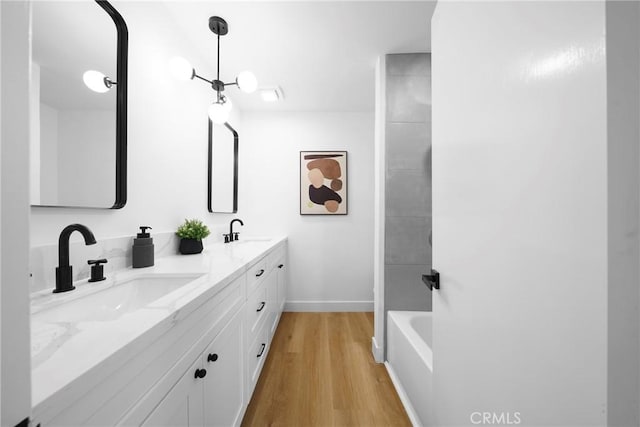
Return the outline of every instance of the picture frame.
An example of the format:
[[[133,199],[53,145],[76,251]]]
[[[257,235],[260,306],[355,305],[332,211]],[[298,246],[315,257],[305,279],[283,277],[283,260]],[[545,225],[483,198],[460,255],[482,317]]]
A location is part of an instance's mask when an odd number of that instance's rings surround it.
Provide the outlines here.
[[[300,151],[300,215],[348,215],[348,166],[347,151]]]

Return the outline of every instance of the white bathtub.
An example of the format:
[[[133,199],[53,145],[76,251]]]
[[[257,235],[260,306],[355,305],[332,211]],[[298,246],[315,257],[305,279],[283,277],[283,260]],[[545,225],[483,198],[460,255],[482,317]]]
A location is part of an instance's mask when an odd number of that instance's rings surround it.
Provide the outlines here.
[[[417,426],[432,426],[432,404],[433,400],[432,383],[433,368],[432,339],[432,312],[408,311],[389,311],[387,319],[387,360],[385,364],[397,391],[413,424]]]

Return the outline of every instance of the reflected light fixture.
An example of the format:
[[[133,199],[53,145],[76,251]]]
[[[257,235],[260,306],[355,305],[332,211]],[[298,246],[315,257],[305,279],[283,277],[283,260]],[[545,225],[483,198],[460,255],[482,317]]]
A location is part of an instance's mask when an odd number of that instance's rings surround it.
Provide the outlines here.
[[[208,114],[213,123],[219,124],[226,123],[231,109],[231,101],[227,96],[223,94],[226,86],[236,86],[245,93],[253,93],[257,88],[257,81],[255,76],[250,71],[244,71],[239,74],[233,82],[225,83],[220,80],[220,36],[225,36],[228,32],[228,26],[226,22],[223,18],[216,16],[209,17],[209,28],[213,33],[217,35],[217,74],[215,79],[210,80],[198,75],[193,67],[186,59],[179,57],[175,57],[171,60],[170,65],[171,70],[175,77],[181,80],[191,80],[197,78],[210,84],[213,90],[216,91],[216,101],[212,103],[208,110]]]
[[[282,101],[284,98],[282,91],[280,87],[273,88],[263,88],[259,91],[264,102],[273,102]]]
[[[87,70],[83,75],[83,80],[86,86],[91,90],[95,92],[102,93],[108,92],[112,86],[118,84],[114,81],[113,81],[102,73],[98,71],[94,70]]]

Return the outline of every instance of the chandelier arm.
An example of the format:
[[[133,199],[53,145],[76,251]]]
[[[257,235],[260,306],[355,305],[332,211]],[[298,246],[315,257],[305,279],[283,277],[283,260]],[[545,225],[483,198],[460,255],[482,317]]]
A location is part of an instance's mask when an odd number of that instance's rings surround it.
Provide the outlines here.
[[[210,84],[212,84],[212,81],[206,79],[194,73],[193,77],[197,78],[206,82]]]
[[[227,86],[236,86],[238,85],[236,81],[233,82],[225,83],[222,84],[226,87]]]

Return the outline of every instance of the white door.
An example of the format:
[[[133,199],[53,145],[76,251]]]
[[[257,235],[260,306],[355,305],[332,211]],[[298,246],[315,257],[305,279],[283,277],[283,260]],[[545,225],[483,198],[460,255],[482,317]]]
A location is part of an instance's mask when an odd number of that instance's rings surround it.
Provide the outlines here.
[[[597,426],[606,425],[606,283],[607,279],[606,188],[606,83],[604,2],[600,1],[577,2],[439,2],[432,21],[433,151],[433,266],[440,272],[441,289],[433,293],[434,329],[433,334],[435,414],[437,426],[484,425],[527,425]]]
[[[147,418],[142,425],[152,427],[179,427],[187,426],[192,427],[203,426],[203,381],[206,377],[206,370],[204,378],[200,378],[203,374],[201,367],[201,361],[199,357]],[[198,372],[198,377],[195,376],[197,370]]]
[[[227,427],[239,425],[245,404],[244,387],[244,360],[242,348],[244,327],[243,323],[244,317],[241,309],[211,343],[203,355],[203,364],[207,370],[207,375],[204,381],[204,418],[206,426],[223,426]]]

